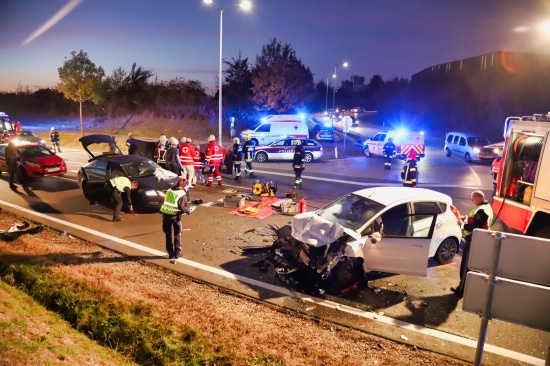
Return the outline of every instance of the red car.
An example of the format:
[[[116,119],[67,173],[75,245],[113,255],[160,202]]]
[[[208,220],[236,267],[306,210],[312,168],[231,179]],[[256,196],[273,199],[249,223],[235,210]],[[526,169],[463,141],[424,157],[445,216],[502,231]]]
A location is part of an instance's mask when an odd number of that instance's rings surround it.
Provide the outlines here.
[[[18,180],[22,183],[31,178],[39,178],[47,176],[55,176],[67,174],[67,165],[63,159],[47,148],[39,144],[32,143],[21,143],[16,145],[16,151],[18,158],[17,165],[18,163],[17,176]],[[0,144],[0,172],[8,172],[5,156],[5,151],[7,144]]]

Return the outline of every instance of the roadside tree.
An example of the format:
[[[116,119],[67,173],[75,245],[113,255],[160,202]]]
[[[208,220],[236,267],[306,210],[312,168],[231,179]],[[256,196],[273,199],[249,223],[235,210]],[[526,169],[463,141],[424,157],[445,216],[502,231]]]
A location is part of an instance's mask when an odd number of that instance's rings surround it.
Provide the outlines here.
[[[304,66],[300,59],[297,58],[295,52],[289,44],[282,44],[273,38],[270,42],[262,47],[261,54],[257,57],[255,66],[252,71],[252,90],[254,94],[252,99],[256,106],[256,109],[279,113],[284,113],[297,108],[304,108],[313,99],[314,93],[314,88],[313,75],[309,68]]]
[[[74,50],[71,53],[72,58],[65,61],[64,65],[58,69],[59,77],[61,81],[57,86],[57,90],[63,94],[65,98],[78,102],[80,109],[80,124],[82,137],[84,136],[83,115],[82,116],[83,104],[86,101],[91,101],[97,105],[101,100],[104,92],[105,83],[104,82],[105,73],[102,67],[98,67],[88,58],[87,54],[81,50],[78,54]]]
[[[250,118],[250,110],[252,106],[252,98],[253,94],[251,88],[252,88],[251,71],[248,62],[248,58],[242,58],[240,52],[238,59],[232,59],[231,62],[225,60],[224,63],[228,66],[225,72],[225,76],[223,90],[224,105],[226,110],[226,114],[230,117],[235,117],[239,120]],[[217,93],[215,98],[218,98]]]

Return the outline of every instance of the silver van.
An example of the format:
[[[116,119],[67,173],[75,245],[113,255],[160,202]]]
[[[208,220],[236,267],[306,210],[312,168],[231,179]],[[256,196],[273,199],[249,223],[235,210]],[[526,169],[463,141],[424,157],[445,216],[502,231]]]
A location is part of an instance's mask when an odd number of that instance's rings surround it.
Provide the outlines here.
[[[496,155],[493,149],[484,147],[491,144],[488,138],[473,133],[463,132],[450,132],[446,134],[444,150],[446,156],[450,157],[454,155],[464,159],[468,164],[474,161],[479,162],[492,162]]]

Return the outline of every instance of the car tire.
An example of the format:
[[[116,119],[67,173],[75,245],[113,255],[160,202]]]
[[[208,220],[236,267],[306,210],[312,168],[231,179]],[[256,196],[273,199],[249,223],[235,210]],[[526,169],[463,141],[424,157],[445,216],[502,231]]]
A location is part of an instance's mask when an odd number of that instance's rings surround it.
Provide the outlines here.
[[[465,153],[464,159],[466,163],[472,163],[472,161],[471,157],[469,153]]]
[[[374,155],[369,151],[368,147],[364,149],[364,155],[367,157],[371,157]]]
[[[458,251],[458,245],[457,241],[453,238],[448,237],[444,240],[439,246],[434,257],[435,260],[440,264],[447,264],[452,262],[455,256]]]
[[[88,188],[88,184],[86,180],[84,178],[81,183],[83,194],[86,199],[91,202],[91,203],[96,201],[95,197],[94,197],[89,193]]]
[[[447,149],[445,150],[445,154],[447,157],[451,157],[451,153],[449,149]]]
[[[256,152],[255,158],[257,162],[262,163],[267,162],[268,158],[268,155],[264,152],[258,152],[257,154]]]
[[[19,168],[17,171],[16,175],[20,183],[23,184],[27,182],[28,181],[28,177],[23,167],[19,167]]]
[[[307,163],[309,163],[313,161],[314,159],[313,155],[311,153],[307,152],[304,155],[304,161]]]

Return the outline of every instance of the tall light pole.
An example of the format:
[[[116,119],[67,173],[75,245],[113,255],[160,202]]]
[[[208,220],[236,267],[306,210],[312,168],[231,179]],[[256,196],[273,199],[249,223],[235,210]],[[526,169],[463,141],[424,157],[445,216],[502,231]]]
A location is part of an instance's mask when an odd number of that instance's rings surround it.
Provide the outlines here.
[[[223,83],[222,76],[222,64],[223,60],[222,56],[223,50],[223,14],[224,10],[236,7],[240,7],[242,9],[246,11],[251,8],[252,4],[249,0],[241,0],[231,6],[223,8],[219,7],[213,0],[203,0],[204,3],[208,5],[213,5],[217,6],[220,10],[220,34],[219,57],[219,73],[218,77],[219,89],[219,122],[218,120],[219,128],[219,143],[221,146],[222,142],[222,87]]]
[[[333,99],[332,110],[333,116],[335,112],[335,98],[337,74],[337,66],[343,66],[341,67],[346,68],[348,67],[348,63],[346,62],[341,63],[343,64],[335,64],[334,67],[334,72],[333,76],[334,80],[333,95]],[[334,122],[334,118],[332,118],[333,124]]]

